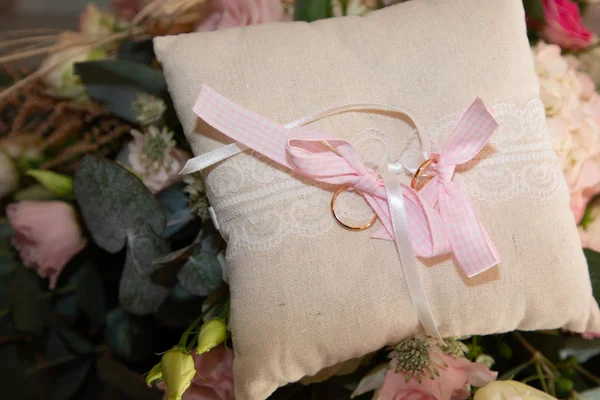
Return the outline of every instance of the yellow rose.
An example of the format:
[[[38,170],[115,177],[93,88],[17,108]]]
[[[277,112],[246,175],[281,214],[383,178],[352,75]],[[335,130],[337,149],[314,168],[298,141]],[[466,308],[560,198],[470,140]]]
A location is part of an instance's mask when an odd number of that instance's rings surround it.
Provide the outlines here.
[[[226,326],[223,320],[219,319],[211,319],[202,325],[198,337],[198,345],[195,353],[199,355],[209,351],[220,344],[225,340],[227,335]]]
[[[183,393],[187,390],[196,374],[193,357],[189,354],[184,352],[177,347],[175,347],[163,354],[161,362],[162,379],[167,389],[168,396],[168,400],[181,400]]]
[[[521,400],[557,400],[557,399],[537,389],[516,381],[494,381],[479,389],[475,392],[474,400],[501,400],[517,398]]]

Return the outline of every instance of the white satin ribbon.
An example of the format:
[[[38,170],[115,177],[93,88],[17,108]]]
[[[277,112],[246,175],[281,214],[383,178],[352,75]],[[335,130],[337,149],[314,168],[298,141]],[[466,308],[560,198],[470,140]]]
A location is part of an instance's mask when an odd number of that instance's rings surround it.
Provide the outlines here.
[[[417,315],[426,333],[437,338],[442,339],[437,327],[424,287],[416,257],[411,242],[407,215],[403,196],[398,183],[397,175],[391,172],[386,165],[380,173],[385,186],[394,234],[394,239],[398,253],[403,269],[410,297],[416,309]]]

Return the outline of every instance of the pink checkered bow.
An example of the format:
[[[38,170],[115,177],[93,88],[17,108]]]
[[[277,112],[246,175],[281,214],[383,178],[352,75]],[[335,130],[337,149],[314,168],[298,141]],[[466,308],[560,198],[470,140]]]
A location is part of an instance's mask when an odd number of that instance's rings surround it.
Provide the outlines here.
[[[310,126],[288,129],[229,100],[204,84],[193,111],[208,124],[228,137],[282,165],[316,181],[337,185],[349,185],[362,194],[379,218],[383,226],[372,235],[376,238],[394,240],[394,225],[386,192],[390,190],[376,171],[366,166],[352,146],[345,140],[327,135]],[[455,134],[444,148],[438,162],[438,176],[427,185],[427,203],[408,186],[395,182],[399,187],[405,204],[410,241],[416,255],[426,258],[449,253],[454,250],[457,260],[469,277],[490,267],[485,249],[471,249],[472,245],[489,247],[488,242],[472,241],[474,235],[477,239],[483,234],[461,227],[460,233],[451,231],[456,225],[456,217],[468,216],[470,225],[475,224],[489,240],[466,196],[452,185],[451,178],[455,165],[465,162],[473,157],[485,143],[493,131],[491,122],[493,117],[481,113],[478,105],[483,104],[479,99],[465,114],[459,122]],[[458,135],[477,136],[479,147],[474,151],[453,148],[458,145],[473,146],[473,141]],[[449,211],[454,202],[461,213]],[[442,216],[434,209],[435,203],[439,203]],[[448,191],[447,195],[438,194],[441,190]],[[458,238],[459,234],[469,235],[464,238]],[[485,140],[481,141],[485,133]],[[478,260],[480,254],[483,258]]]
[[[498,127],[497,123],[487,109],[481,99],[476,99],[459,120],[455,128],[439,154],[430,155],[435,161],[434,167],[436,174],[418,194],[429,207],[438,206],[447,239],[450,243],[455,258],[469,277],[476,275],[499,263],[500,258],[497,250],[480,221],[472,204],[464,192],[453,184],[452,178],[457,165],[463,164],[473,159],[480,151]]]

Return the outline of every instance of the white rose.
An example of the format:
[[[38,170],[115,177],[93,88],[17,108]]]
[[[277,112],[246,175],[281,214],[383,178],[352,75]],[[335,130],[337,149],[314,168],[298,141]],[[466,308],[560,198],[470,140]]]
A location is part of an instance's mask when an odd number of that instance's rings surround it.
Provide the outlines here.
[[[99,59],[103,59],[107,57],[106,52],[101,48],[95,48],[85,45],[77,45],[68,47],[63,50],[52,53],[42,61],[40,69],[51,68],[49,72],[43,76],[43,81],[48,87],[50,94],[57,97],[72,98],[76,98],[82,96],[85,90],[79,78],[74,71],[74,64],[78,62]],[[62,45],[67,46],[70,41],[66,35],[63,40],[59,41],[58,46]]]

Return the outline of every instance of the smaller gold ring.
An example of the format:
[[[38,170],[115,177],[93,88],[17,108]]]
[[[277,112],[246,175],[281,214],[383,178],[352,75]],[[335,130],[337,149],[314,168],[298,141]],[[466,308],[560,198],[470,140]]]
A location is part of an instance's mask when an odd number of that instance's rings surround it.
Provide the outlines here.
[[[345,185],[338,188],[334,194],[332,198],[330,207],[332,214],[335,219],[340,225],[346,229],[353,231],[362,231],[367,229],[373,225],[377,219],[377,215],[375,213],[370,221],[363,225],[359,226],[355,226],[349,225],[341,221],[341,220],[336,213],[335,208],[335,202],[339,194],[344,191],[349,189],[350,187],[349,185]]]
[[[416,171],[411,181],[411,189],[415,189],[417,185],[419,176],[420,176],[427,167],[432,163],[438,162],[436,161],[438,160],[431,158],[429,159],[428,159],[424,162],[421,165]]]

